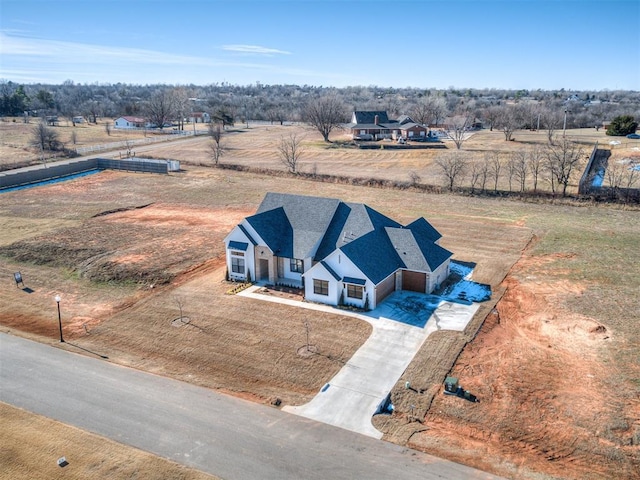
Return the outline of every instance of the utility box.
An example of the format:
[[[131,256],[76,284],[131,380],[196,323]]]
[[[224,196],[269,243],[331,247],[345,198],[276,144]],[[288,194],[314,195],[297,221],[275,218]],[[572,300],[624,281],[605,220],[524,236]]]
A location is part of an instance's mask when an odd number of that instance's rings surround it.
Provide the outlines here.
[[[456,394],[459,386],[458,379],[459,378],[453,377],[446,377],[445,382],[445,393]]]

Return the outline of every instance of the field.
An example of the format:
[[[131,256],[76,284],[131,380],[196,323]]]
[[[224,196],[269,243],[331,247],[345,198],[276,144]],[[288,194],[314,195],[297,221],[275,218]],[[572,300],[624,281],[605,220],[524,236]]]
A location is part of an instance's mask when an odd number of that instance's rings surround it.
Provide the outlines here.
[[[452,141],[444,140],[445,149],[391,149],[393,141],[378,141],[379,148],[372,150],[362,150],[351,145],[349,131],[337,129],[329,136],[334,143],[326,144],[316,130],[302,124],[272,125],[261,123],[250,123],[248,129],[245,124],[231,127],[223,134],[222,141],[225,151],[220,162],[257,168],[287,171],[279,157],[278,146],[281,138],[294,134],[302,140],[302,151],[298,167],[299,172],[351,177],[383,179],[401,184],[421,183],[442,186],[447,184],[435,162],[438,156],[456,149]],[[501,190],[518,190],[518,182],[512,179],[510,187],[506,165],[513,152],[543,147],[547,141],[547,131],[517,130],[514,135],[514,141],[505,142],[503,132],[485,130],[473,132],[463,145],[463,154],[471,163],[484,161],[485,156],[498,156],[502,164],[497,187]],[[122,141],[140,142],[164,135],[141,132],[111,129],[110,134],[106,132],[105,123],[113,124],[113,119],[104,119],[98,124],[81,124],[75,127],[63,121],[54,129],[68,148],[115,144]],[[640,161],[640,141],[617,137],[608,137],[602,129],[568,129],[566,133],[567,138],[580,144],[583,150],[583,161],[572,177],[568,192],[576,194],[578,180],[595,143],[612,150],[611,163],[623,162],[631,158]],[[25,124],[18,118],[15,122],[5,120],[0,123],[0,170],[40,162],[40,152],[29,145],[33,123]],[[188,138],[150,147],[136,145],[133,150],[139,155],[179,160],[186,165],[211,165],[210,140],[204,136],[197,138]],[[540,191],[550,191],[549,181],[540,178],[537,187]],[[113,145],[112,155],[124,154],[124,148]],[[469,176],[457,182],[460,186],[470,187]],[[533,189],[533,179],[531,174],[526,181],[527,189]],[[488,179],[486,190],[493,190],[495,186],[493,180]],[[70,141],[73,130],[77,137],[77,145]],[[197,124],[197,130],[207,129],[205,124]],[[620,141],[620,145],[609,145],[612,140]],[[185,125],[185,130],[192,131],[193,125]],[[429,145],[413,142],[412,145]]]
[[[100,120],[98,124],[82,123],[75,126],[64,118],[55,126],[50,127],[57,135],[60,142],[68,149],[80,149],[91,146],[115,144],[128,141],[134,143],[155,138],[166,136],[167,131],[160,133],[152,133],[141,131],[118,129],[113,128],[114,119],[106,118]],[[23,118],[3,118],[0,122],[0,171],[9,168],[16,168],[33,164],[41,163],[43,157],[48,161],[61,157],[62,152],[40,152],[38,148],[31,146],[33,134],[33,128],[38,125],[39,119],[30,118],[28,123],[24,123]],[[192,130],[194,124],[189,124],[185,128]],[[197,128],[207,128],[202,124],[198,124]],[[107,133],[107,123],[111,127]],[[120,146],[120,150],[125,150]]]
[[[225,294],[232,287],[224,281],[222,238],[243,216],[253,213],[266,191],[319,195],[366,203],[403,223],[424,215],[443,235],[442,244],[459,259],[478,263],[474,280],[491,284],[495,294],[465,333],[437,332],[426,343],[392,392],[395,414],[374,419],[385,438],[513,478],[637,478],[640,467],[640,330],[639,269],[633,267],[640,233],[640,211],[567,202],[540,204],[511,200],[427,194],[411,190],[368,188],[209,168],[202,139],[163,146],[154,156],[182,159],[184,171],[166,176],[105,172],[69,182],[0,195],[0,274],[7,284],[0,294],[0,322],[5,330],[59,346],[54,297],[59,292],[68,349],[79,347],[109,357],[109,361],[177,378],[265,403],[299,404],[308,401],[368,337],[369,326],[340,315],[314,313]],[[376,152],[326,146],[309,137],[309,163],[333,173],[370,176],[369,171],[405,182],[411,171],[432,176],[432,151]],[[281,169],[274,152],[278,136],[292,127],[257,127],[229,135],[229,142],[261,133],[252,154],[239,146],[222,160]],[[478,405],[441,395],[441,381],[449,371],[482,400]],[[303,320],[308,320],[320,355],[300,358],[296,350],[306,341]],[[483,131],[470,139],[468,148],[489,148],[498,141]],[[11,277],[20,270],[32,293],[16,288]],[[420,394],[403,389],[406,380],[426,393]]]

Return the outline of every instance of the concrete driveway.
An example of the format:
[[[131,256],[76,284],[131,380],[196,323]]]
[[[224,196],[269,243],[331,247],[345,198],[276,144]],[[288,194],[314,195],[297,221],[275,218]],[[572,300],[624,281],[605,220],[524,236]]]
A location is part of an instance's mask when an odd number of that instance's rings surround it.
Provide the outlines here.
[[[301,406],[284,406],[284,411],[376,438],[381,438],[383,434],[372,426],[371,419],[429,335],[439,329],[462,331],[478,309],[478,304],[467,305],[444,301],[435,296],[405,291],[396,291],[374,310],[361,314],[328,306],[277,298],[256,293],[257,287],[251,287],[240,294],[261,300],[280,302],[295,306],[356,317],[371,324],[374,330],[368,339],[345,365],[321,390],[309,403]]]

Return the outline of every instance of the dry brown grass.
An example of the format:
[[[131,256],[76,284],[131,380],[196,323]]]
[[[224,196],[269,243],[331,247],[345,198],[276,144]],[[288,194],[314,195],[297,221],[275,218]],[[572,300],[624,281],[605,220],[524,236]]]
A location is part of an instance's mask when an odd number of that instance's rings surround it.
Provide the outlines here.
[[[0,448],[0,478],[15,480],[54,479],[84,480],[89,479],[116,480],[138,478],[182,480],[215,480],[215,477],[139,450],[46,418],[0,403],[0,423],[2,431],[2,444]],[[57,466],[57,460],[64,456],[70,464],[63,468]]]
[[[455,149],[452,141],[444,140],[447,149],[396,150],[383,147],[392,143],[381,141],[379,149],[363,150],[351,146],[348,132],[338,131],[330,137],[334,143],[326,144],[315,129],[304,125],[268,126],[260,125],[247,128],[238,128],[228,131],[223,140],[228,150],[220,162],[251,167],[287,171],[278,156],[277,146],[281,137],[294,133],[303,139],[303,149],[298,170],[305,173],[381,179],[410,184],[413,175],[417,175],[420,183],[443,186],[447,185],[435,161],[438,156]],[[547,142],[547,132],[517,131],[515,141],[505,142],[503,132],[483,130],[475,133],[464,143],[462,153],[472,162],[482,162],[486,154],[498,154],[503,165],[498,189],[509,191],[506,163],[514,152],[545,146]],[[187,164],[210,165],[206,138],[187,144],[168,144],[153,150],[150,156],[177,159]],[[584,151],[584,157],[579,170],[575,170],[569,193],[577,193],[577,183],[588,158],[596,142],[608,149],[610,138],[601,130],[597,132],[593,129],[573,129],[566,132],[568,138],[581,144]],[[613,159],[622,158],[640,145],[640,141],[627,141],[613,149]],[[541,178],[537,188],[543,191],[550,190],[550,184]],[[459,184],[466,187],[470,185],[469,179],[465,178]],[[495,187],[493,181],[489,181],[486,187],[491,190]],[[512,189],[518,190],[517,181],[513,180]],[[532,189],[532,179],[528,179],[527,188]]]
[[[636,256],[640,224],[639,212],[608,207],[528,204],[510,200],[459,197],[321,183],[189,166],[184,173],[161,176],[106,172],[67,183],[2,194],[0,245],[11,247],[17,240],[32,258],[46,254],[43,266],[4,256],[0,269],[7,288],[0,290],[0,323],[17,333],[48,341],[57,335],[53,295],[63,294],[63,323],[76,343],[109,356],[111,360],[265,401],[277,396],[292,404],[307,400],[328,379],[364,340],[369,330],[338,315],[322,316],[225,295],[221,266],[222,238],[232,223],[255,209],[267,191],[320,195],[365,203],[404,223],[425,215],[444,235],[442,243],[460,259],[478,263],[475,279],[507,293],[498,307],[501,324],[483,329],[453,369],[484,400],[472,408],[438,394],[447,364],[469,336],[443,332],[429,340],[404,375],[425,388],[435,400],[426,422],[433,436],[412,435],[413,446],[429,449],[439,445],[441,454],[471,463],[482,457],[482,466],[499,471],[505,461],[518,465],[516,478],[536,478],[531,472],[553,472],[575,468],[575,478],[586,478],[584,458],[596,458],[601,474],[631,471],[639,463],[640,407],[637,401],[638,384],[640,271],[627,267]],[[168,284],[151,288],[148,283],[90,281],[80,273],[96,270],[113,276],[123,264],[133,272],[169,271],[172,275]],[[382,425],[389,438],[406,439],[422,424],[414,422],[405,431],[406,405],[414,400],[404,396],[402,379],[394,390],[398,403],[397,421]],[[590,390],[575,392],[568,385],[558,398],[530,393],[549,390],[550,372],[579,372],[579,378],[566,375],[566,379],[580,381]],[[299,359],[294,350],[305,342],[302,318],[309,319],[324,358]],[[502,280],[532,231],[536,240],[502,284]],[[32,294],[21,291],[11,283],[11,272],[21,269]],[[64,243],[66,261],[61,264],[45,248]],[[191,323],[178,327],[171,324],[179,314],[178,299]],[[95,217],[99,212],[146,205],[151,206]],[[553,469],[541,450],[554,451]],[[574,455],[569,448],[576,437],[580,447]],[[549,300],[540,304],[524,301],[531,297]],[[517,388],[507,388],[511,378],[518,378]],[[586,391],[590,400],[588,407],[581,403]],[[587,419],[579,407],[594,414]],[[583,433],[596,441],[581,441]],[[91,246],[101,253],[83,251]]]
[[[164,134],[112,128],[115,119],[107,118],[100,119],[97,124],[86,123],[78,124],[74,127],[71,122],[61,117],[59,125],[49,127],[58,134],[58,140],[63,143],[66,148],[70,149],[128,141],[133,141]],[[22,118],[4,118],[0,123],[0,170],[40,163],[42,154],[38,149],[31,146],[33,129],[40,120],[36,118],[30,118],[28,123],[24,123]],[[62,158],[62,152],[44,152],[45,159]],[[74,131],[76,136],[76,144],[71,140]],[[206,128],[201,124],[197,124],[197,129]],[[108,123],[111,128],[108,134],[106,129]],[[192,130],[192,124],[185,127]]]

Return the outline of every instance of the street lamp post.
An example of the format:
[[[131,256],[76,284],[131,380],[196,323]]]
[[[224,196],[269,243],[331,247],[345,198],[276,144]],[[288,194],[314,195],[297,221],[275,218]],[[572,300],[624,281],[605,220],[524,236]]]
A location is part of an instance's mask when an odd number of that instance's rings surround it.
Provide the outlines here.
[[[54,298],[57,304],[57,308],[59,324],[60,340],[61,343],[64,343],[62,327],[61,321],[60,304],[61,299],[60,295],[56,295],[55,298]]]

